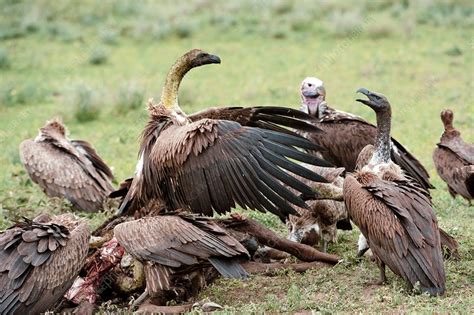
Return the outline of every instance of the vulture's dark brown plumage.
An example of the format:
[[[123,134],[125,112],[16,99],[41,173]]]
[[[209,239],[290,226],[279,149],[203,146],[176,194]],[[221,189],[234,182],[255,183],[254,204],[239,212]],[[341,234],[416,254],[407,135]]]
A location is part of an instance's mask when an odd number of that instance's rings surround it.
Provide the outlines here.
[[[280,125],[299,129],[317,131],[317,129],[303,120],[311,118],[307,115],[292,109],[275,107],[264,107],[244,108],[238,107],[212,108],[187,117],[178,106],[178,87],[184,75],[192,68],[206,64],[219,63],[220,58],[195,49],[178,59],[168,74],[159,104],[149,103],[150,120],[142,135],[139,157],[136,173],[120,208],[120,213],[134,213],[141,209],[150,209],[146,205],[152,200],[162,200],[168,210],[182,209],[196,213],[208,215],[227,212],[237,204],[244,208],[256,209],[263,212],[269,211],[284,219],[290,214],[296,213],[292,205],[306,207],[304,201],[284,186],[289,186],[304,194],[314,194],[311,188],[292,177],[286,171],[314,181],[325,181],[323,177],[297,164],[293,160],[304,162],[309,164],[328,166],[326,162],[297,149],[316,150],[321,148]]]
[[[212,265],[222,275],[227,278],[246,278],[248,273],[240,266],[239,262],[250,259],[246,249],[235,239],[210,219],[190,214],[178,213],[169,213],[151,217],[147,217],[117,225],[114,229],[114,235],[127,252],[144,263],[148,294],[152,296],[161,291],[170,291],[179,286],[176,282],[183,281],[183,276]]]
[[[64,214],[51,218],[46,215],[42,215],[32,221],[28,220],[18,223],[0,234],[0,314],[39,314],[53,306],[56,301],[60,299],[73,282],[83,265],[88,251],[89,232],[86,224],[76,219],[71,214]]]
[[[433,160],[437,171],[440,177],[447,183],[450,194],[453,198],[458,194],[470,202],[474,197],[474,144],[466,143],[461,137],[460,133],[453,125],[453,112],[448,109],[441,111],[441,119],[444,125],[444,131],[437,146],[434,151],[433,156]]]
[[[323,158],[334,165],[340,167],[344,167],[346,171],[351,172],[355,170],[357,158],[359,154],[366,145],[375,143],[377,128],[362,118],[351,114],[334,109],[328,106],[325,100],[326,92],[322,81],[313,77],[308,77],[302,83],[301,88],[302,110],[317,119],[315,125],[325,133],[299,132],[304,136],[322,147],[326,150],[320,152]],[[395,139],[391,137],[391,157],[393,162],[397,164],[405,171],[407,175],[413,178],[425,189],[434,188],[430,183],[428,173],[422,164],[403,146]]]
[[[344,199],[350,216],[366,238],[370,247],[378,260],[381,271],[381,280],[385,281],[385,265],[413,286],[419,283],[422,291],[434,295],[444,295],[446,281],[437,220],[428,195],[419,185],[410,179],[405,177],[400,167],[390,160],[390,135],[391,113],[390,105],[385,96],[363,89],[358,90],[367,96],[368,100],[357,100],[373,108],[377,115],[377,127],[378,131],[374,149],[370,144],[364,151],[372,150],[372,156],[367,165],[353,175],[348,175],[344,182]]]
[[[95,150],[88,142],[80,140],[67,140],[66,135],[66,128],[59,120],[54,119],[41,128],[38,136],[33,140],[25,140],[20,145],[20,157],[31,179],[41,187],[45,194],[51,197],[60,197],[69,200],[75,208],[87,211],[94,212],[103,208],[103,204],[107,197],[113,190],[111,183],[113,176],[111,170],[97,154]]]

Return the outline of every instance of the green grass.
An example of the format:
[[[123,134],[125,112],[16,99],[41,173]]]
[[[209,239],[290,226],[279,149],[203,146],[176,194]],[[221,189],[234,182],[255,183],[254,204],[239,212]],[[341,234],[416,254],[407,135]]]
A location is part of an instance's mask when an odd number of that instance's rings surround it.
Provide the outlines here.
[[[3,1],[0,6],[0,49],[5,66],[0,67],[0,209],[0,230],[23,215],[32,216],[42,211],[58,212],[70,210],[64,202],[47,198],[28,178],[19,160],[18,147],[21,141],[35,136],[39,127],[54,116],[61,116],[69,128],[70,137],[90,140],[113,169],[118,181],[132,175],[135,167],[139,135],[147,120],[144,101],[151,97],[159,97],[165,74],[176,58],[191,48],[201,48],[220,56],[223,64],[199,68],[188,75],[182,85],[181,107],[189,113],[211,106],[272,104],[299,107],[299,84],[305,76],[317,76],[325,82],[329,103],[340,109],[358,114],[374,122],[373,112],[355,102],[357,88],[364,87],[384,93],[393,104],[393,135],[413,152],[429,170],[437,189],[433,191],[433,200],[441,226],[457,237],[463,258],[460,263],[447,262],[448,285],[446,298],[433,298],[411,295],[400,280],[392,276],[389,285],[381,287],[369,286],[377,278],[377,267],[366,259],[359,263],[354,260],[357,232],[342,233],[339,243],[330,247],[331,251],[346,258],[348,262],[334,268],[309,272],[303,275],[285,273],[273,278],[256,277],[246,282],[220,280],[200,294],[226,306],[229,311],[290,312],[309,310],[324,312],[452,312],[469,313],[474,311],[473,285],[474,209],[458,198],[453,206],[444,184],[435,173],[431,155],[442,131],[439,113],[444,108],[451,108],[455,114],[455,123],[467,141],[474,142],[473,126],[474,122],[472,68],[473,8],[469,1],[413,2],[384,1],[355,3],[343,1],[314,3],[308,0],[291,4],[287,1],[251,1],[233,2],[191,1],[187,3],[142,1],[98,2],[88,0],[79,6],[76,0],[57,2]],[[86,102],[94,112],[83,119],[77,110],[79,87],[86,87]],[[254,217],[281,233],[285,229],[273,216],[254,213]],[[97,226],[107,214],[82,215],[91,218],[91,226]],[[91,57],[99,55],[100,62],[93,62]],[[127,81],[137,85],[126,89]],[[136,107],[141,94],[144,100]]]

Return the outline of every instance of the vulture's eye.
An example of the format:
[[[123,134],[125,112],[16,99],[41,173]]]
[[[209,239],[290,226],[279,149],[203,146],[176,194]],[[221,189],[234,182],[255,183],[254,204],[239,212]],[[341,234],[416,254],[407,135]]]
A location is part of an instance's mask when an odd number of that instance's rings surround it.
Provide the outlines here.
[[[309,84],[308,82],[308,86],[311,87],[314,85],[310,83]]]

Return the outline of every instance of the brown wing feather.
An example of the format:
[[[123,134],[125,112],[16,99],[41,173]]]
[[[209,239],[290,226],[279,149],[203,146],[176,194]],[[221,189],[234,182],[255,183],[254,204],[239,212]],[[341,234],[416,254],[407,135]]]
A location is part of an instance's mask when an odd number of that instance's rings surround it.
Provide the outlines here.
[[[106,181],[106,178],[113,181],[114,177],[112,171],[98,154],[91,144],[86,141],[82,140],[72,140],[71,142],[73,146],[81,152],[85,157],[91,161],[93,165],[99,173],[103,176]]]
[[[110,183],[99,175],[92,166],[91,162],[85,163],[76,156],[58,148],[51,143],[43,142],[38,143],[27,139],[20,144],[20,157],[31,179],[40,186],[47,195],[51,197],[63,197],[69,200],[75,206],[81,209],[89,211],[96,211],[102,207],[102,204],[106,197],[113,189]]]
[[[467,163],[452,151],[442,146],[438,146],[434,151],[433,155],[433,159],[438,175],[445,181],[449,188],[449,190],[453,195],[458,194],[469,200],[474,199],[474,165],[467,165]]]
[[[428,196],[421,189],[407,181],[389,182],[378,179],[375,174],[367,173],[359,173],[356,178],[349,175],[344,181],[344,197],[347,209],[352,219],[368,240],[370,247],[374,252],[392,271],[406,280],[412,285],[419,281],[423,289],[433,294],[443,294],[445,287],[445,276],[437,221]]]
[[[328,108],[323,117],[320,121],[315,123],[315,126],[322,130],[323,133],[299,133],[326,149],[321,152],[324,159],[337,166],[344,167],[346,171],[351,172],[355,170],[357,159],[360,153],[366,145],[375,143],[376,134],[377,128],[360,117],[347,113]],[[416,180],[425,189],[434,188],[429,181],[429,174],[422,164],[405,148],[396,140],[392,138],[392,150],[391,154],[392,160],[402,168],[408,175]]]
[[[189,216],[169,215],[161,215],[154,217],[148,217],[137,220],[119,224],[114,229],[114,233],[118,240],[125,250],[138,259],[144,261],[149,261],[175,268],[183,266],[197,264],[207,260],[211,257],[248,257],[248,252],[239,242],[230,236],[221,228],[207,218],[197,218]]]
[[[273,212],[281,218],[285,218],[290,213],[295,213],[290,203],[304,207],[306,206],[302,200],[286,188],[281,182],[306,194],[312,194],[311,189],[286,173],[285,169],[314,181],[326,181],[323,177],[296,164],[290,158],[311,164],[328,166],[326,162],[296,149],[295,147],[310,149],[319,148],[302,138],[257,128],[243,127],[235,122],[204,119],[184,126],[172,125],[161,131],[145,131],[146,136],[142,145],[143,169],[134,179],[128,194],[121,206],[121,211],[130,206],[132,210],[146,206],[150,200],[157,199],[165,200],[169,209],[186,208],[193,212],[212,215],[213,211],[224,214],[237,204],[247,208]],[[153,122],[152,126],[167,126]]]
[[[87,255],[89,233],[86,224],[80,224],[71,231],[64,226],[52,222],[43,224],[27,221],[7,230],[0,235],[0,285],[2,289],[0,293],[0,314],[40,313],[45,311],[55,303],[62,296],[72,283],[82,266]],[[40,244],[45,241],[49,246],[43,250],[39,249]]]

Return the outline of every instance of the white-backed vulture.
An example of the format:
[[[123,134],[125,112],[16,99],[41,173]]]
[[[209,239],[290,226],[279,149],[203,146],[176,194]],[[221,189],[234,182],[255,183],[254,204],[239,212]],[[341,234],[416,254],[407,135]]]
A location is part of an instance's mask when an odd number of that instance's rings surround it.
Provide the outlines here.
[[[32,221],[27,219],[14,225],[0,234],[0,314],[38,314],[44,312],[60,299],[73,282],[83,265],[89,248],[88,244],[89,232],[87,224],[77,219],[70,214],[63,214],[52,218],[47,215],[41,215]]]
[[[366,89],[360,89],[357,91],[365,95],[368,99],[356,99],[376,111],[377,125],[377,132],[375,147],[371,145],[366,146],[361,154],[370,155],[371,159],[366,166],[352,175],[348,175],[344,182],[344,200],[351,219],[359,228],[366,239],[378,262],[381,282],[386,282],[385,266],[389,267],[393,272],[404,279],[413,288],[418,282],[422,292],[427,292],[432,295],[444,295],[446,280],[437,219],[428,194],[414,181],[406,177],[400,167],[391,161],[390,157],[391,149],[390,132],[391,124],[391,107],[386,97],[378,93],[371,92]]]
[[[338,226],[345,231],[351,229],[347,211],[343,201],[326,199],[324,200],[310,200],[306,201],[309,207],[308,209],[302,208],[296,208],[300,216],[290,215],[288,222],[289,234],[288,238],[293,241],[300,242],[309,245],[314,245],[321,241],[323,245],[323,251],[327,253],[327,248],[328,242],[337,242],[337,230]],[[328,186],[328,189],[334,189],[334,195],[342,194],[342,188],[344,179],[341,175],[345,168],[326,168],[315,166],[306,165],[306,167],[323,176],[330,182],[332,182],[332,186]],[[312,187],[312,182],[302,180],[308,185]]]
[[[326,150],[320,152],[323,158],[337,167],[344,167],[347,172],[354,172],[357,159],[359,154],[364,147],[369,144],[375,144],[377,130],[375,126],[360,117],[341,111],[329,107],[325,100],[326,92],[323,82],[315,77],[309,77],[304,79],[301,85],[300,94],[302,103],[301,110],[318,119],[315,124],[318,128],[324,131],[324,133],[301,132],[301,134],[315,143],[323,147]],[[429,174],[421,163],[405,148],[395,139],[391,137],[391,155],[392,161],[400,166],[408,175],[412,177],[425,189],[434,188],[429,181]]]
[[[107,197],[113,190],[111,183],[113,176],[111,170],[97,154],[91,144],[82,140],[67,140],[65,126],[57,119],[50,120],[41,128],[37,137],[33,140],[25,140],[20,145],[20,158],[33,182],[37,183],[46,195],[53,197],[60,197],[69,200],[75,208],[91,212],[96,212],[103,208],[103,204]]]
[[[448,109],[441,111],[441,117],[444,127],[444,131],[437,146],[434,151],[433,156],[433,160],[438,174],[447,184],[449,192],[454,199],[458,193],[471,204],[471,200],[474,199],[474,144],[466,143],[462,138],[460,133],[453,125],[453,112]]]
[[[210,216],[215,212],[224,213],[229,211],[238,204],[245,209],[256,209],[263,212],[269,211],[277,215],[283,220],[290,214],[297,214],[291,204],[302,207],[307,207],[303,200],[284,186],[288,186],[303,194],[314,194],[311,188],[292,177],[286,171],[314,181],[326,181],[323,177],[297,164],[293,160],[315,165],[329,166],[327,162],[297,149],[316,150],[320,147],[278,125],[308,130],[317,130],[301,118],[311,118],[305,114],[292,109],[273,107],[267,109],[259,107],[250,109],[229,107],[222,109],[214,108],[200,112],[193,116],[186,116],[178,105],[178,88],[183,77],[192,68],[207,64],[220,63],[220,58],[197,49],[194,49],[179,58],[168,73],[159,104],[150,103],[148,108],[150,119],[142,135],[136,174],[120,207],[119,213],[135,213],[138,217],[150,213],[142,213],[137,215],[136,211],[149,210],[148,203],[156,199],[163,201],[168,211],[180,209]]]

